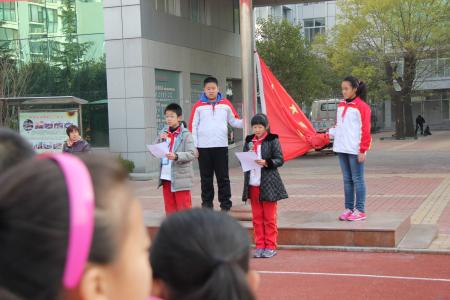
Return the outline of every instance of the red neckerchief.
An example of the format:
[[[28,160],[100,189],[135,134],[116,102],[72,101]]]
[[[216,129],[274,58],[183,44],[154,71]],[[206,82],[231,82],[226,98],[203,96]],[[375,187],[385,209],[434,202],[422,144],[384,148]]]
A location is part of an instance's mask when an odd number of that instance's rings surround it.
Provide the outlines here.
[[[253,146],[254,144],[254,150],[256,154],[258,150],[258,146],[260,146],[264,140],[268,135],[268,134],[267,130],[261,137],[262,138],[257,138],[255,134],[254,138],[252,140]]]
[[[170,138],[169,148],[169,152],[172,152],[174,144],[176,137],[180,134],[181,130],[181,126],[179,126],[174,132],[170,132],[170,127],[169,130],[167,133],[169,140]]]

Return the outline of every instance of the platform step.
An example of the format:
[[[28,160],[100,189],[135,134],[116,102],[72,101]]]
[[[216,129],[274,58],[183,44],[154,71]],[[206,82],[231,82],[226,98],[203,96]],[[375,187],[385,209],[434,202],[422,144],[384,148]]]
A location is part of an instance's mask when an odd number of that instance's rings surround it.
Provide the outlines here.
[[[287,212],[280,212],[278,218],[278,245],[333,246],[366,247],[397,247],[411,227],[409,214],[398,213],[376,212],[368,214],[368,219],[363,221],[353,222],[344,222],[336,220],[340,212],[320,212],[291,211]],[[145,221],[149,232],[152,236],[157,232],[159,225],[164,218],[164,214],[146,211],[144,214]],[[246,228],[251,236],[253,235],[252,221],[241,221],[241,224]]]
[[[413,224],[410,229],[405,236],[398,246],[399,248],[406,249],[427,249],[431,244],[438,234],[438,229],[437,225],[427,224]]]
[[[340,212],[318,212],[290,211],[279,213],[278,220],[278,226],[279,230],[278,241],[278,245],[333,246],[372,247],[397,247],[411,227],[409,214],[395,213],[370,213],[367,220],[354,222],[340,221],[337,218]],[[249,235],[253,232],[251,222],[241,222],[249,231]]]

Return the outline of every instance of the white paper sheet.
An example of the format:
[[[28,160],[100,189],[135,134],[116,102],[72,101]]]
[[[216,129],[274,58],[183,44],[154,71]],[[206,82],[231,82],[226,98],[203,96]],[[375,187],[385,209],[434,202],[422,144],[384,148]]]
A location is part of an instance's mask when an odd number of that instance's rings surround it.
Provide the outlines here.
[[[152,155],[156,157],[157,158],[164,158],[169,151],[169,148],[166,142],[162,142],[164,143],[160,143],[152,145],[147,145],[148,150],[152,153]]]
[[[243,172],[245,172],[257,169],[262,167],[255,162],[255,161],[259,159],[257,155],[254,151],[250,151],[248,152],[236,152],[235,154],[239,160],[240,161]]]

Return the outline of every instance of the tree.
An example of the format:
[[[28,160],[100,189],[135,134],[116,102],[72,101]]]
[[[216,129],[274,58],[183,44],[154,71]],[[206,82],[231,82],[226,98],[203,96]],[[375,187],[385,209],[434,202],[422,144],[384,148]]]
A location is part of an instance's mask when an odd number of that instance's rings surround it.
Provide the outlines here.
[[[0,127],[9,127],[13,128],[15,123],[17,123],[17,107],[9,105],[9,104],[6,98],[12,98],[24,95],[30,77],[30,73],[26,70],[21,69],[14,55],[14,51],[10,46],[10,42],[5,42],[0,45]]]
[[[258,20],[258,24],[256,34],[257,38],[256,45],[259,54],[264,60],[274,74],[283,85],[291,96],[298,102],[310,103],[315,99],[321,97],[329,97],[334,94],[333,86],[336,86],[333,81],[335,78],[331,69],[324,59],[313,54],[311,46],[306,42],[301,33],[301,26],[292,24],[285,20],[281,20],[270,18],[266,20]]]
[[[61,70],[60,77],[54,78],[61,80],[58,82],[67,92],[73,90],[77,87],[73,87],[75,72],[81,68],[83,58],[91,46],[92,44],[88,42],[82,43],[78,42],[76,6],[75,0],[62,0],[62,9],[61,18],[62,20],[64,41],[59,43],[54,43],[54,47],[53,52],[55,53],[52,59]]]
[[[340,0],[338,3],[341,13],[332,43],[331,60],[336,68],[347,68],[356,61],[362,72],[371,71],[373,79],[382,78],[384,87],[380,85],[381,90],[387,90],[393,103],[396,122],[396,138],[413,137],[414,131],[411,100],[412,95],[429,71],[426,67],[418,68],[419,62],[424,59],[431,57],[438,51],[446,50],[450,41],[449,30],[449,5],[447,0],[345,0]],[[363,79],[365,74],[361,74]]]

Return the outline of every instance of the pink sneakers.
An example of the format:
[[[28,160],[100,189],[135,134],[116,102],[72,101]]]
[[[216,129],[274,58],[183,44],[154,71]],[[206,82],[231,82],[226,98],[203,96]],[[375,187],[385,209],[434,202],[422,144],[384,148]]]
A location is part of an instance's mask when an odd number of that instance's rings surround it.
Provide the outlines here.
[[[341,221],[345,221],[352,215],[353,211],[349,209],[347,209],[339,216],[339,220]]]
[[[355,210],[347,219],[347,221],[354,221],[365,220],[366,218],[366,214],[357,210]]]

